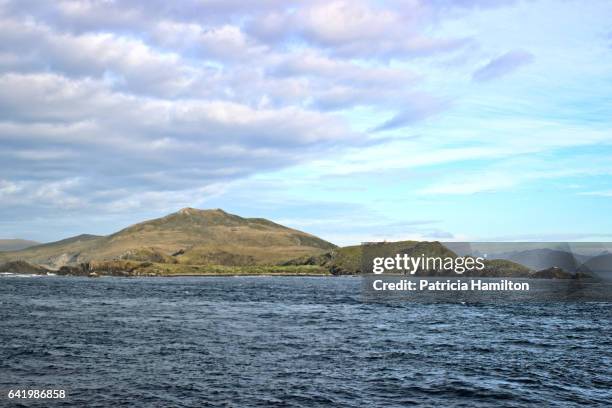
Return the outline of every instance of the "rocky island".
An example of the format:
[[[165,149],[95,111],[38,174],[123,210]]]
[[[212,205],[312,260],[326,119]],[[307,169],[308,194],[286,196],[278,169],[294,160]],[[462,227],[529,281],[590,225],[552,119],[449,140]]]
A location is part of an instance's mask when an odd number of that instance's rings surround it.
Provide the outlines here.
[[[244,218],[219,209],[207,210],[185,208],[166,216],[136,224],[107,236],[84,234],[51,243],[36,245],[16,251],[0,251],[0,272],[89,276],[175,276],[198,275],[354,275],[363,273],[364,245],[340,247],[310,234],[283,226],[262,218]],[[482,271],[471,271],[464,276],[564,279],[589,277],[587,273],[570,273],[560,268],[553,267],[538,271],[507,259],[493,259],[484,261],[485,267]],[[439,242],[401,241],[383,244],[385,254],[403,253],[413,256],[434,256],[456,258],[456,254]],[[418,276],[444,276],[445,271],[418,271]]]

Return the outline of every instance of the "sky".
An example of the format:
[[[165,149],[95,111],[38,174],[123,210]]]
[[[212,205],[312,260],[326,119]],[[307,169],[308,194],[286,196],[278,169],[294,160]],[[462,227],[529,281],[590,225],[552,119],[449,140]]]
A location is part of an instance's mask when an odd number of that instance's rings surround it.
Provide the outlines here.
[[[246,217],[264,217],[342,245],[378,240],[611,241],[612,233],[612,1],[526,0],[287,1],[189,0],[178,2],[155,0],[92,0],[68,1],[0,0],[0,237],[51,241],[82,233],[109,234],[132,223],[165,215],[184,207],[219,208]]]

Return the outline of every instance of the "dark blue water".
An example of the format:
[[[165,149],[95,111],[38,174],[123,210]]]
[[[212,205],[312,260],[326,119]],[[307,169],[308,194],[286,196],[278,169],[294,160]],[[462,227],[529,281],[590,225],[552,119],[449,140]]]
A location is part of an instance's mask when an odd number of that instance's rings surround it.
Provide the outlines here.
[[[226,278],[100,278],[46,277],[34,278],[0,277],[0,373],[1,405],[14,406],[16,402],[5,399],[8,388],[64,388],[69,394],[67,401],[26,402],[24,406],[246,407],[251,406],[313,407],[326,406],[367,407],[434,406],[609,406],[612,399],[612,316],[610,303],[491,304],[467,305],[458,303],[424,304],[396,301],[363,302],[359,278],[256,277]]]

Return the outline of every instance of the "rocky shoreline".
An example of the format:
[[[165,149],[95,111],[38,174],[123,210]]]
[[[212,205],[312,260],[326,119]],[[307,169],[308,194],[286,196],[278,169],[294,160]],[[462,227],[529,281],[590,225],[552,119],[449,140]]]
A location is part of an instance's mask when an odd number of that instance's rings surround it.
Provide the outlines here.
[[[53,274],[63,276],[73,276],[94,277],[107,276],[126,277],[177,276],[226,276],[237,275],[252,276],[263,275],[286,276],[324,276],[361,275],[358,271],[349,274],[345,269],[340,274],[335,266],[318,265],[313,263],[297,265],[266,265],[240,266],[171,264],[122,260],[85,262],[77,265],[66,265],[56,269],[30,263],[22,260],[17,260],[0,265],[0,272],[41,275]],[[478,274],[470,273],[462,276],[469,277],[508,277],[534,279],[589,279],[593,277],[584,273],[571,273],[556,267],[528,273],[506,273],[497,269],[486,269]],[[424,271],[416,275],[429,277],[442,275],[435,271]]]

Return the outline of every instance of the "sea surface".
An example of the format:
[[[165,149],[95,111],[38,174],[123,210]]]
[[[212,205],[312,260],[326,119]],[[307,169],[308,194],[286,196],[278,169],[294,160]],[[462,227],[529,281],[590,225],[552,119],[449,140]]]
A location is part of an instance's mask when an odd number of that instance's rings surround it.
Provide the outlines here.
[[[610,406],[612,399],[612,304],[608,302],[484,303],[438,302],[411,302],[390,298],[364,299],[360,277],[252,277],[102,278],[1,276],[0,287],[0,406],[163,407],[381,407],[432,406],[441,407]],[[9,389],[65,389],[68,399],[37,401],[6,399]]]

